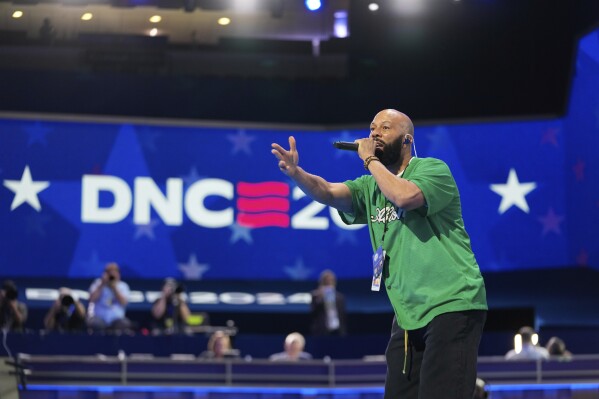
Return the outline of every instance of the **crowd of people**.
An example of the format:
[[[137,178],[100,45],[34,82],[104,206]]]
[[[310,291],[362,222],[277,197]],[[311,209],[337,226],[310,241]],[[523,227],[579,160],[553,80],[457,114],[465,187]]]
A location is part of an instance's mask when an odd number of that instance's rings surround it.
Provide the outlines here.
[[[116,263],[108,263],[100,277],[93,281],[89,290],[89,302],[87,307],[70,288],[62,287],[58,290],[58,295],[45,315],[44,324],[46,330],[62,332],[105,331],[121,332],[133,328],[133,323],[125,316],[129,293],[129,286],[121,279],[119,267]],[[310,331],[313,336],[342,335],[347,334],[347,319],[344,295],[336,290],[336,277],[333,271],[327,269],[322,272],[318,281],[318,287],[311,293],[312,299],[310,307],[311,321]],[[151,306],[152,330],[153,335],[186,333],[191,312],[185,300],[183,285],[172,278],[166,278],[163,284],[159,296]],[[550,337],[544,346],[540,345],[538,334],[532,327],[524,326],[515,334],[514,347],[505,354],[506,360],[545,360],[550,359],[571,360],[572,355],[561,338],[554,336]],[[15,332],[23,331],[28,315],[27,306],[18,299],[18,288],[12,280],[5,280],[0,289],[0,328]],[[226,331],[216,330],[209,338],[206,350],[200,354],[200,358],[209,359],[239,358],[241,353],[233,347],[231,336]],[[292,332],[285,338],[282,351],[271,355],[269,360],[282,361],[311,360],[313,355],[305,351],[306,342],[304,336],[298,332]]]
[[[60,287],[56,298],[52,303],[43,320],[45,330],[58,332],[117,333],[131,333],[139,326],[127,317],[126,311],[130,296],[130,287],[121,277],[119,265],[111,261],[105,267],[101,275],[92,282],[88,291],[87,307],[74,290],[67,287]],[[336,288],[336,277],[333,271],[326,269],[320,275],[318,288],[312,291],[311,316],[311,331],[314,336],[333,335],[345,335],[347,330],[345,297]],[[186,300],[184,285],[173,278],[165,278],[159,296],[152,304],[150,332],[154,335],[190,333],[189,322],[192,314]],[[19,293],[16,284],[11,280],[5,280],[0,290],[0,326],[4,331],[23,332],[28,316],[27,305],[18,300]],[[233,348],[231,337],[227,331],[215,330],[209,338],[206,350],[200,354],[200,358],[211,359],[234,358],[239,357],[239,350]],[[283,351],[272,355],[270,359],[274,361],[282,361],[307,360],[313,357],[305,351],[305,337],[298,332],[293,332],[287,336],[283,344]],[[205,316],[205,324],[209,324],[209,318]]]

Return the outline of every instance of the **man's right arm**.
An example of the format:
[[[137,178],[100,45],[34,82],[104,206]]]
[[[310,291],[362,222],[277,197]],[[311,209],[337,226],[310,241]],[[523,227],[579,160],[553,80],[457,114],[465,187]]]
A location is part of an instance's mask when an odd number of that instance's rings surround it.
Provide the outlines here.
[[[296,183],[301,190],[314,200],[337,209],[343,212],[352,213],[352,197],[351,192],[345,184],[341,183],[330,183],[321,177],[307,172],[298,166],[299,158],[294,137],[290,136],[289,139],[290,150],[286,150],[278,144],[273,143],[271,152],[276,156],[279,161],[278,165],[280,170],[296,182]]]
[[[98,301],[99,300],[104,286],[103,279],[96,279],[90,288],[90,292],[89,301],[90,303],[94,303]]]
[[[330,183],[321,177],[305,172],[302,168],[298,166],[294,175],[289,175],[296,183],[301,190],[314,200],[337,209],[343,212],[352,213],[352,197],[349,189],[344,183]]]

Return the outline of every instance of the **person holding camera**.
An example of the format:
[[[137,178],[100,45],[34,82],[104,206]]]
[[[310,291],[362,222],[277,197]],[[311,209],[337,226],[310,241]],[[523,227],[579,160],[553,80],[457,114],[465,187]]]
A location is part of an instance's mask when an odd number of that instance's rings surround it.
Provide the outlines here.
[[[59,295],[47,313],[44,319],[44,325],[47,331],[72,332],[83,331],[86,325],[85,320],[86,312],[83,304],[79,301],[77,297],[72,294],[70,289],[62,286],[59,290]]]
[[[183,297],[184,287],[173,278],[167,278],[163,285],[160,298],[154,302],[151,310],[152,314],[154,328],[154,332],[178,333],[182,332],[187,325],[188,319],[190,315],[190,310]]]
[[[107,264],[101,277],[96,279],[89,288],[90,293],[88,311],[88,327],[96,331],[108,329],[118,331],[122,331],[131,328],[131,322],[125,316],[126,307],[128,303],[130,290],[128,284],[121,280],[120,271],[119,267],[117,263],[112,262]]]
[[[5,280],[0,291],[0,329],[16,332],[23,332],[23,327],[27,319],[27,308],[25,304],[17,300],[18,296],[18,290],[16,284],[11,280]]]
[[[338,335],[342,336],[346,334],[346,313],[345,296],[336,290],[336,274],[331,270],[327,269],[320,274],[319,283],[319,287],[311,292],[311,331],[313,335]]]

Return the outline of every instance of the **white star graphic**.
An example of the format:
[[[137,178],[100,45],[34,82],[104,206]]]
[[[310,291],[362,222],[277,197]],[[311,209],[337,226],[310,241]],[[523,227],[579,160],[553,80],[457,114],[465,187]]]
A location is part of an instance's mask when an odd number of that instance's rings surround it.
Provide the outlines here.
[[[253,240],[251,234],[251,228],[240,226],[237,222],[228,227],[232,230],[232,235],[230,239],[230,244],[234,244],[236,242],[241,239],[242,240],[249,244],[253,244]]]
[[[142,224],[136,225],[136,229],[134,237],[134,240],[136,240],[143,236],[145,236],[151,240],[155,240],[154,228],[160,224],[161,223],[157,220],[153,219],[152,218],[148,224]]]
[[[241,129],[234,135],[227,135],[227,139],[233,143],[233,148],[231,152],[233,155],[241,151],[247,153],[245,154],[251,155],[252,153],[250,145],[256,138],[255,136],[247,135],[243,129]]]
[[[511,168],[509,172],[508,179],[506,184],[491,184],[490,189],[502,197],[502,199],[498,210],[499,214],[504,214],[511,206],[516,206],[526,213],[529,213],[529,207],[525,197],[528,194],[537,187],[536,182],[521,183],[519,182],[515,169]]]
[[[34,182],[32,179],[31,173],[28,165],[26,165],[20,181],[14,180],[4,180],[4,186],[14,192],[15,196],[11,205],[11,212],[22,204],[26,202],[38,212],[42,209],[38,198],[38,194],[49,186],[49,181],[42,181]]]
[[[190,171],[188,175],[182,176],[183,179],[187,188],[197,181],[200,180],[201,176],[198,173],[195,166],[193,166]]]
[[[96,272],[104,270],[104,268],[108,261],[100,259],[97,251],[93,250],[88,260],[83,260],[79,262],[82,266],[82,270],[89,271],[96,273]]]
[[[306,268],[302,259],[298,258],[293,266],[284,266],[285,272],[294,280],[305,280],[312,274],[312,269]]]
[[[208,264],[202,264],[198,263],[195,253],[192,253],[189,258],[188,263],[179,263],[179,270],[183,273],[185,280],[200,280],[205,272],[210,268]]]

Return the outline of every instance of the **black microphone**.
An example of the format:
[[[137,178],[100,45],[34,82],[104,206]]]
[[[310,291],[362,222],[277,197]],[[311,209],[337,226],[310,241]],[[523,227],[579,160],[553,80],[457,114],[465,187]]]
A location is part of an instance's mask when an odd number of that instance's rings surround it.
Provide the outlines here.
[[[356,151],[358,151],[358,143],[351,142],[337,141],[333,143],[334,147],[341,150]]]

